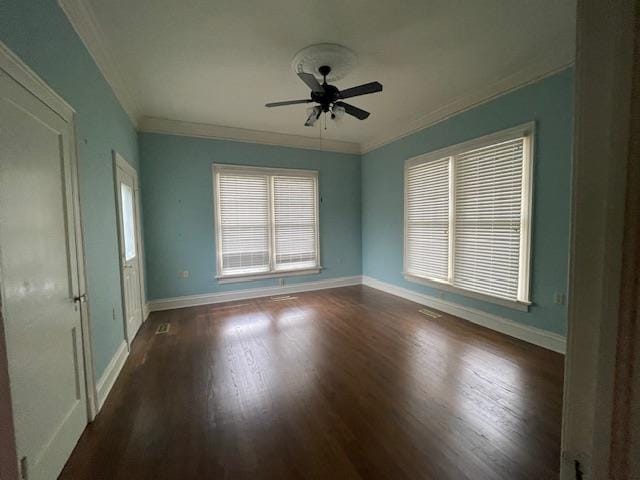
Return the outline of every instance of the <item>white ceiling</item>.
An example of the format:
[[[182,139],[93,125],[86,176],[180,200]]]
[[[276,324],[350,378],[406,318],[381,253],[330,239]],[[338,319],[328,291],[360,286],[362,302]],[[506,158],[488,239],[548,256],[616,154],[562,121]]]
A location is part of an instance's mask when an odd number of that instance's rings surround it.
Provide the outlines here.
[[[293,74],[290,64],[295,53],[309,44],[327,42],[343,44],[356,52],[360,60],[355,70],[336,84],[340,89],[375,80],[385,85],[382,93],[351,99],[351,103],[373,113],[365,122],[348,117],[338,127],[329,122],[324,138],[360,143],[365,149],[494,95],[562,68],[574,60],[575,0],[212,0],[84,0],[92,12],[103,42],[139,115],[288,134],[317,137],[320,129],[304,127],[306,104],[267,110],[264,102],[305,98],[309,89]]]

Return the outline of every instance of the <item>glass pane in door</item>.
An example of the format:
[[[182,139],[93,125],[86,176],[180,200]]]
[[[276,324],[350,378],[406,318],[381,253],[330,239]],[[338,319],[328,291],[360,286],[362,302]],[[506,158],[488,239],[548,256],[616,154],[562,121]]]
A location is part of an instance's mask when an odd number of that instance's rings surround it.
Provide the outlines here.
[[[124,247],[126,261],[130,260],[136,256],[135,226],[134,219],[134,206],[133,191],[131,187],[125,183],[121,183],[121,194],[122,216]]]

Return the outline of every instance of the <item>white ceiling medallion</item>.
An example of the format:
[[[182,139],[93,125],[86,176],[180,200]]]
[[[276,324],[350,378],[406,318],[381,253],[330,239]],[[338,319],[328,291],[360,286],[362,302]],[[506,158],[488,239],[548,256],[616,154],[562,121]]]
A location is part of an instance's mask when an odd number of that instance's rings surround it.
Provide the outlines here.
[[[310,73],[321,79],[322,75],[319,71],[320,66],[331,66],[331,71],[327,78],[327,82],[334,82],[343,78],[352,71],[357,64],[357,55],[348,48],[341,45],[329,43],[321,43],[308,46],[299,51],[294,57],[292,61],[292,68],[295,74],[303,72]]]

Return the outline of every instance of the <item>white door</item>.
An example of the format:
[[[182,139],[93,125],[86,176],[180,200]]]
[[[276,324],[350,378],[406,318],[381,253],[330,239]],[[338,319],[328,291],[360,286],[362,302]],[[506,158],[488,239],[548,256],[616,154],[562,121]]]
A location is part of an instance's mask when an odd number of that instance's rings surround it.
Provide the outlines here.
[[[116,154],[116,186],[118,201],[118,210],[121,264],[121,278],[123,294],[125,324],[127,339],[130,346],[143,321],[140,267],[140,256],[138,238],[137,179],[134,171],[123,159]]]
[[[0,274],[12,404],[18,457],[24,476],[30,480],[56,479],[87,423],[87,410],[82,348],[81,315],[75,226],[72,172],[72,126],[0,70]]]

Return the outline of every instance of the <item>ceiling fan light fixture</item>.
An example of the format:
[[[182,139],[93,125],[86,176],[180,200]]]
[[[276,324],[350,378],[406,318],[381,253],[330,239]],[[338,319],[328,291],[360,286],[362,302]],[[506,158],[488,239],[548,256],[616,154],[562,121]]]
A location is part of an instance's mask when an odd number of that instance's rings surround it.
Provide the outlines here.
[[[322,107],[317,106],[313,107],[307,108],[307,112],[308,116],[306,121],[304,125],[307,126],[314,126],[320,116],[321,112],[322,112],[321,108]]]
[[[334,105],[332,109],[332,113],[331,118],[337,121],[339,121],[344,116],[345,112],[345,108],[341,106],[336,106]]]
[[[307,110],[308,116],[304,126],[313,126],[323,112],[331,115],[332,120],[339,120],[345,113],[359,120],[364,120],[369,117],[370,113],[342,100],[383,91],[383,85],[376,81],[341,90],[329,83],[330,79],[335,77],[334,67],[330,61],[313,63],[318,67],[310,69],[320,74],[322,78],[322,84],[315,74],[304,69],[304,62],[295,62],[295,70],[298,77],[311,91],[308,99],[282,101],[268,103],[264,106],[269,108],[306,103],[317,103],[315,107]],[[339,52],[342,47],[335,45],[330,47]],[[298,53],[304,53],[306,49]]]

